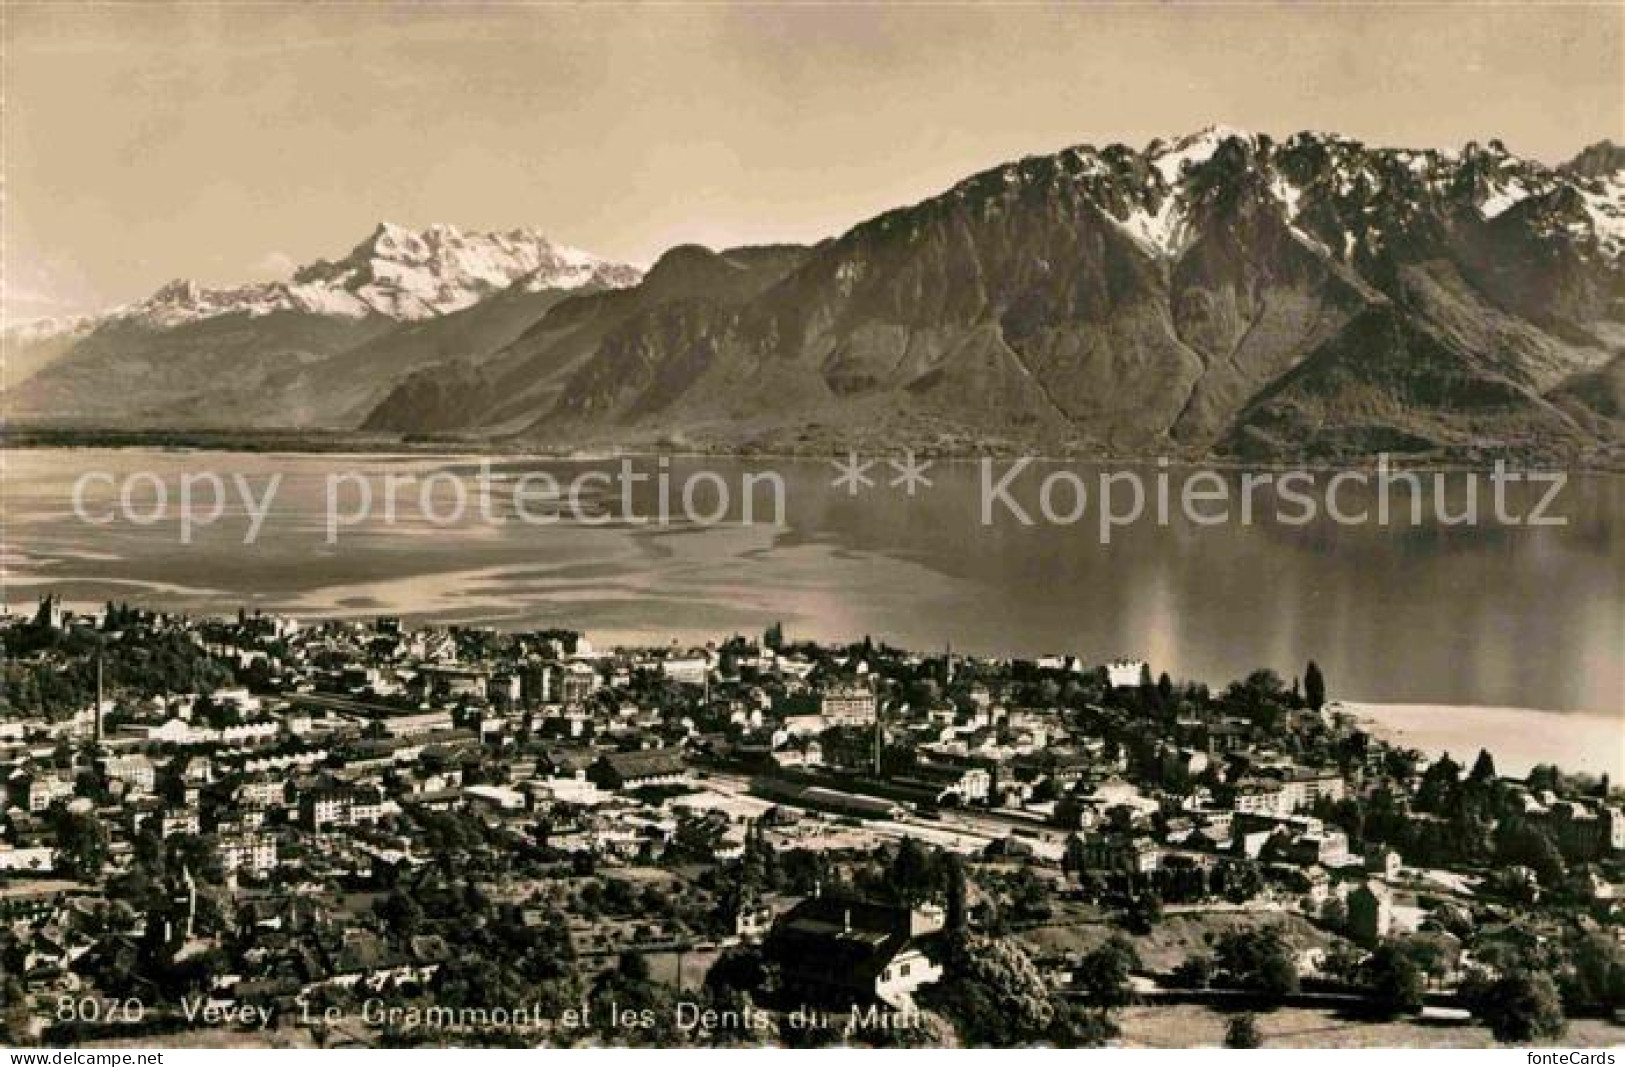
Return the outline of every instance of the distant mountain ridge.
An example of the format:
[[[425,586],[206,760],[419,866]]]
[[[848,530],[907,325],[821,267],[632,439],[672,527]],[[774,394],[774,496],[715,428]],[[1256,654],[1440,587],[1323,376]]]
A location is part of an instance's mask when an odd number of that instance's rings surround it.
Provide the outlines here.
[[[513,309],[514,285],[462,307],[466,317],[509,302],[504,329],[467,345],[453,335],[412,349],[399,323],[331,351],[305,385],[360,376],[336,423],[377,432],[454,434],[549,446],[675,442],[726,449],[823,450],[872,442],[961,450],[1005,445],[1082,452],[1148,452],[1340,459],[1386,449],[1463,459],[1498,450],[1580,462],[1620,454],[1625,301],[1625,153],[1605,141],[1558,168],[1516,157],[1495,141],[1450,151],[1376,148],[1334,134],[1302,133],[1284,139],[1215,127],[1142,148],[1081,146],[994,167],[918,204],[888,211],[812,248],[672,249],[640,280],[606,273],[542,306]],[[354,266],[320,264],[322,284],[353,294],[379,283]],[[383,376],[392,349],[419,353]],[[368,305],[405,309],[375,290]],[[423,286],[389,288],[422,299]],[[345,319],[352,329],[381,316]]]
[[[505,343],[536,316],[570,293],[633,285],[642,277],[638,269],[552,242],[535,228],[479,233],[438,224],[416,232],[385,222],[337,261],[319,260],[296,269],[289,280],[212,288],[184,279],[167,284],[145,300],[98,315],[8,328],[6,398],[7,415],[130,425],[228,424],[322,426],[351,424],[417,364]],[[369,344],[386,335],[400,342],[388,359],[368,358]]]
[[[619,288],[636,283],[641,275],[635,268],[554,243],[534,227],[479,234],[439,223],[416,232],[385,221],[345,256],[335,261],[321,260],[296,268],[289,280],[212,288],[184,278],[170,282],[145,300],[99,315],[21,324],[13,329],[19,337],[31,339],[62,332],[81,332],[110,321],[160,328],[174,327],[224,315],[241,314],[257,317],[287,311],[351,318],[376,315],[408,322],[453,313],[516,284],[528,291],[577,289],[591,284]]]
[[[1081,147],[1010,163],[968,178],[935,198],[880,215],[781,264],[753,288],[663,296],[653,291],[667,261],[612,305],[599,298],[588,329],[574,324],[569,301],[491,363],[416,373],[366,423],[377,430],[495,433],[549,445],[678,440],[701,446],[815,450],[869,441],[970,449],[995,443],[1060,450],[1341,458],[1385,449],[1463,457],[1498,448],[1563,458],[1616,450],[1622,433],[1614,397],[1625,333],[1621,211],[1625,177],[1602,149],[1560,169],[1516,158],[1495,142],[1454,151],[1375,149],[1332,135],[1304,133],[1285,140],[1213,128],[1141,149]],[[705,265],[688,249],[689,273]]]

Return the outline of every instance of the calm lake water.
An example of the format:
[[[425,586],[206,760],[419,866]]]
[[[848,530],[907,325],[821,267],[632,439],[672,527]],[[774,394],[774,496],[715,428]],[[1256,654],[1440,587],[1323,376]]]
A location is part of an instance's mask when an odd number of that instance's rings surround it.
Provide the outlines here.
[[[466,457],[296,455],[79,449],[15,451],[5,455],[3,563],[10,609],[27,609],[47,589],[86,604],[113,598],[195,612],[233,612],[241,605],[306,617],[399,614],[408,618],[515,628],[573,626],[600,643],[704,639],[783,622],[791,636],[838,638],[869,634],[917,649],[954,648],[981,654],[1073,653],[1096,662],[1124,653],[1148,659],[1155,669],[1218,684],[1262,664],[1290,678],[1312,657],[1324,667],[1334,697],[1380,703],[1477,705],[1625,714],[1625,478],[1572,477],[1551,510],[1568,521],[1563,527],[1410,525],[1402,490],[1390,524],[1286,523],[1262,506],[1251,524],[1198,525],[1175,512],[1167,526],[1146,519],[1100,543],[1095,499],[1078,525],[1062,526],[1038,518],[1040,466],[1014,481],[1011,496],[1039,521],[1028,528],[997,508],[993,525],[980,523],[981,473],[974,463],[936,463],[916,497],[886,485],[886,465],[868,471],[879,483],[855,496],[829,485],[836,472],[825,462],[672,460],[671,483],[679,487],[703,465],[731,487],[735,515],[743,475],[773,469],[784,479],[784,526],[521,522],[511,500],[514,477],[545,470],[564,483],[584,469],[615,470],[618,463],[500,460],[488,515],[477,506],[477,460]],[[256,544],[243,545],[250,515],[234,494],[219,520],[181,543],[175,509],[181,475],[206,471],[243,481],[258,496],[281,475]],[[117,487],[139,471],[163,481],[171,510],[145,526],[117,514]],[[352,515],[365,481],[376,513],[327,540],[328,482],[339,471],[338,510]],[[441,472],[428,503],[445,514],[462,484],[469,502],[462,520],[440,526],[423,515],[417,485]],[[108,474],[85,493],[90,523],[74,516],[71,487],[86,470]],[[152,516],[156,490],[150,478],[130,488],[136,517]],[[400,487],[394,522],[382,516],[384,480],[394,474]],[[1346,513],[1371,503],[1371,492],[1347,485],[1340,500]],[[1508,513],[1525,515],[1543,490],[1511,493]],[[639,514],[654,513],[653,477],[633,497]],[[1093,493],[1096,468],[1070,467]],[[772,516],[767,495],[757,493],[758,518]],[[1057,491],[1051,511],[1067,512],[1071,498]],[[198,489],[199,510],[208,512],[209,490]],[[695,497],[708,508],[714,484]],[[636,470],[658,473],[648,458]]]

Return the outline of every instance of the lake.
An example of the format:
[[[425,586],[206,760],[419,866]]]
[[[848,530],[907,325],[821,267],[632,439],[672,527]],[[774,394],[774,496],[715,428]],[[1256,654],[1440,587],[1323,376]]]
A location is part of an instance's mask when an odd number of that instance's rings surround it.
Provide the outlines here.
[[[1625,715],[1625,478],[1572,476],[1551,509],[1566,525],[1443,525],[1430,517],[1413,527],[1401,496],[1392,523],[1285,522],[1275,513],[1208,526],[1183,514],[1115,529],[1103,544],[1093,514],[1070,526],[1042,517],[1041,478],[1056,469],[1093,491],[1099,467],[1035,465],[1014,482],[1013,499],[1036,521],[1028,527],[1001,505],[990,524],[981,523],[986,477],[976,463],[937,461],[914,497],[887,482],[897,473],[880,462],[854,496],[827,461],[639,459],[646,480],[629,490],[635,514],[654,515],[661,473],[676,487],[707,471],[695,499],[704,511],[720,486],[733,488],[727,516],[740,517],[745,476],[773,470],[782,481],[783,523],[628,522],[619,490],[603,483],[619,462],[492,459],[489,500],[469,495],[481,461],[471,456],[254,454],[148,450],[38,449],[5,454],[3,557],[8,607],[26,611],[47,590],[84,604],[114,599],[193,612],[233,613],[240,605],[307,618],[378,615],[509,628],[583,628],[597,643],[699,641],[784,622],[788,635],[824,639],[872,635],[908,647],[999,655],[1076,654],[1091,662],[1132,654],[1177,677],[1222,683],[1259,665],[1291,678],[1313,657],[1324,669],[1333,697],[1376,704],[1463,705]],[[175,511],[181,475],[215,474],[229,490],[216,522],[195,527],[184,544]],[[588,509],[576,517],[536,481],[567,482],[587,470],[607,477],[580,494]],[[253,545],[243,545],[255,510],[236,493],[235,476],[255,500],[280,475]],[[1048,511],[1066,519],[1073,510],[1067,481],[1048,496]],[[1351,485],[1342,495],[1345,512],[1370,504],[1374,489]],[[1510,511],[1525,514],[1542,491],[1513,485]],[[106,475],[87,486],[80,517],[74,515],[73,484],[87,470]],[[392,475],[401,487],[393,520],[383,515],[383,486]],[[455,521],[443,521],[460,492],[468,507]],[[527,507],[516,507],[514,488],[525,474]],[[356,519],[364,483],[374,512]],[[330,491],[342,520],[330,535]],[[1241,472],[1212,476],[1234,489]],[[767,494],[756,517],[772,518]],[[169,510],[155,509],[162,483]]]

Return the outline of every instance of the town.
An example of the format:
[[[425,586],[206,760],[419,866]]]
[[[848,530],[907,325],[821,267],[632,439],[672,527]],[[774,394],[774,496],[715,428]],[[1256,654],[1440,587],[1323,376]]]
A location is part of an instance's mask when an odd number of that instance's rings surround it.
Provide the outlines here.
[[[246,609],[232,618],[193,618],[116,603],[81,612],[50,595],[0,627],[0,1045],[266,1044],[281,1047],[630,1044],[955,1046],[1286,1043],[1292,1019],[1385,1036],[1388,1044],[1618,1043],[1625,1038],[1625,796],[1611,784],[1544,765],[1517,779],[1498,774],[1492,752],[1432,756],[1388,742],[1338,704],[1315,663],[1290,681],[1265,668],[1217,689],[1127,657],[1096,665],[1065,654],[1006,659],[898,649],[871,638],[838,647],[797,640],[780,626],[698,647],[597,648],[584,633],[406,625],[394,618],[309,623]]]

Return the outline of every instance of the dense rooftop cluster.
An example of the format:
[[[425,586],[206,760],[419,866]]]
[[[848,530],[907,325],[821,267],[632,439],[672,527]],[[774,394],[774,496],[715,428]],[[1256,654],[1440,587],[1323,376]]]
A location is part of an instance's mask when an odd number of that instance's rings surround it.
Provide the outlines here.
[[[52,598],[0,628],[0,1022],[10,1043],[129,1037],[224,1025],[317,1043],[1098,1043],[1112,1039],[1129,1000],[1178,1001],[1226,990],[1262,1003],[1348,1003],[1382,1016],[1466,1011],[1504,1040],[1552,1039],[1568,1015],[1606,1014],[1625,1005],[1620,895],[1625,821],[1613,786],[1542,766],[1520,781],[1498,775],[1488,752],[1469,766],[1387,744],[1331,700],[1318,666],[1290,684],[1264,669],[1217,692],[1124,658],[1097,667],[1065,655],[1017,661],[909,652],[869,640],[837,647],[788,640],[780,628],[693,648],[597,648],[583,634],[408,626],[396,619],[307,624],[250,611],[230,620],[193,619],[116,605],[77,615]]]

